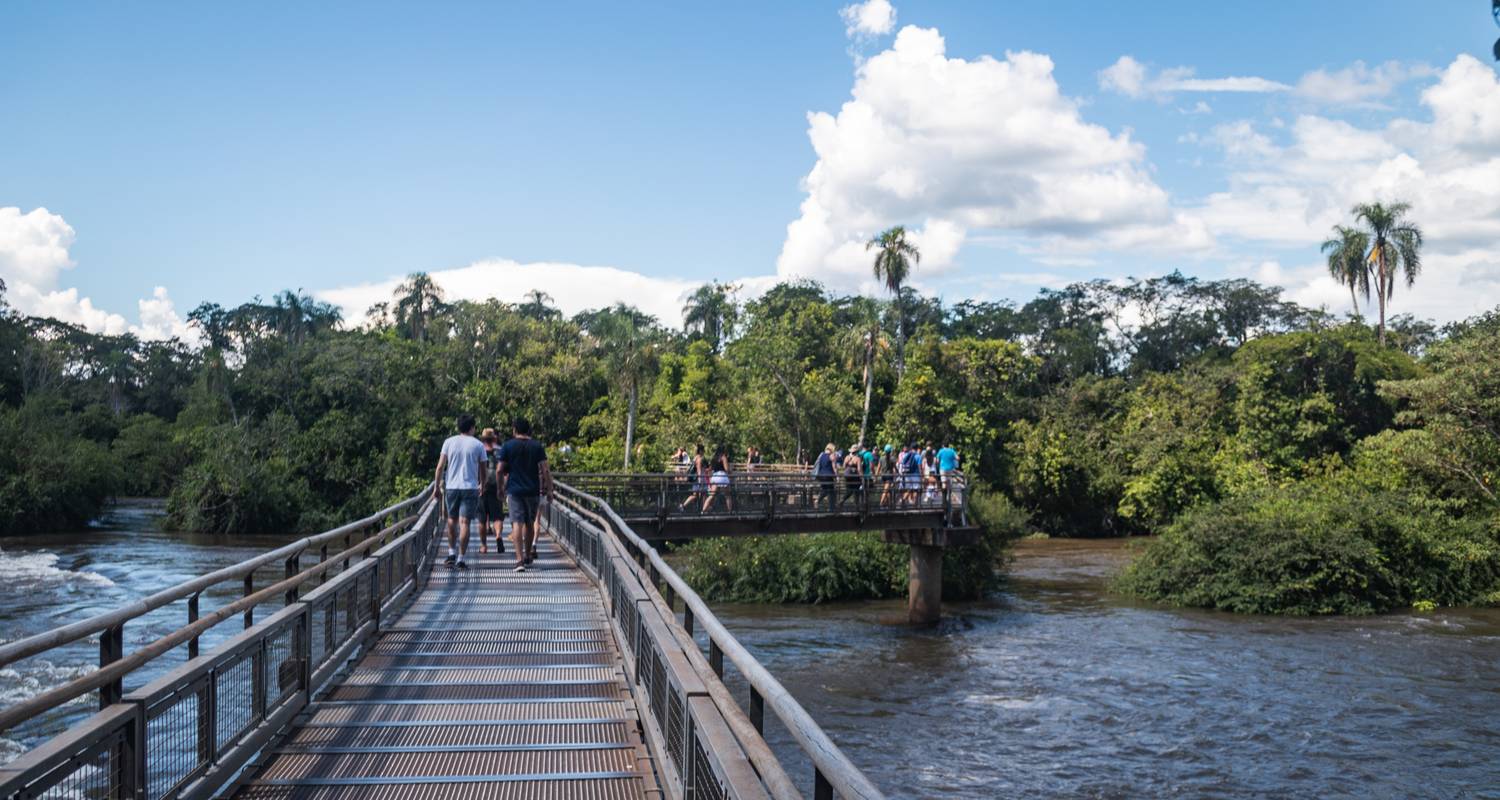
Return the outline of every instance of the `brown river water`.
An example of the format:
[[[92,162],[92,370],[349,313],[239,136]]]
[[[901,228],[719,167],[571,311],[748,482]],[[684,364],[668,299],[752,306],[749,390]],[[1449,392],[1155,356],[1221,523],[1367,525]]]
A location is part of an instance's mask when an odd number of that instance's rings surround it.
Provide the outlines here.
[[[901,602],[784,606],[717,606],[721,619],[799,699],[850,758],[893,797],[1236,798],[1287,797],[1500,798],[1500,610],[1463,610],[1364,618],[1297,619],[1249,617],[1143,606],[1108,594],[1107,579],[1129,558],[1126,542],[1052,540],[1022,543],[1001,590],[983,602],[949,605],[945,622],[930,631],[907,628]],[[157,509],[126,505],[86,532],[0,539],[0,639],[10,640],[102,611],[285,542],[279,537],[224,538],[160,532]],[[12,703],[90,669],[98,642],[90,642],[0,671],[0,704]],[[90,702],[81,702],[0,737],[0,762],[91,711]],[[126,630],[134,648],[182,624],[182,608],[160,610]],[[810,770],[782,731],[772,724],[768,734],[798,780],[810,780]],[[205,649],[239,629],[233,619],[206,636]],[[204,612],[236,595],[234,586],[205,596]],[[171,664],[161,663],[128,683],[135,686]],[[259,580],[263,586],[276,576],[274,566]]]

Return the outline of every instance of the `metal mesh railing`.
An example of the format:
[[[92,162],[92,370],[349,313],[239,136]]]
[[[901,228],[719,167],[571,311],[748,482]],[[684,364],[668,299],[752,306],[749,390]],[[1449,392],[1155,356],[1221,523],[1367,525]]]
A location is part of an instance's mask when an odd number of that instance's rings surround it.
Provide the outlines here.
[[[713,618],[711,613],[644,540],[639,539],[606,500],[563,484],[556,498],[543,506],[546,526],[599,582],[633,686],[649,737],[653,739],[663,777],[689,800],[762,797],[788,798],[801,796],[762,737],[765,697],[773,697],[777,714],[814,764],[814,796],[831,798],[835,792],[850,798],[878,798],[883,795],[831,744],[806,713]],[[726,651],[731,653],[750,685],[749,713],[733,700],[722,680]],[[707,659],[693,637],[695,622],[710,631]],[[673,607],[680,596],[684,606],[681,625]],[[655,504],[663,498],[659,484]],[[635,500],[645,506],[642,493]]]
[[[256,624],[251,623],[207,656],[196,657],[111,704],[92,717],[0,768],[0,800],[37,797],[163,799],[208,796],[239,771],[311,698],[361,646],[377,633],[382,611],[415,591],[427,567],[439,514],[436,503],[428,502],[419,515],[400,522],[330,558],[325,551],[318,566],[296,572],[296,554],[287,559],[288,580],[255,592],[205,617],[204,622],[217,622],[285,591],[287,606]],[[167,651],[203,623],[195,622],[145,649]],[[342,563],[343,570],[298,600],[297,589],[309,581],[322,579]]]

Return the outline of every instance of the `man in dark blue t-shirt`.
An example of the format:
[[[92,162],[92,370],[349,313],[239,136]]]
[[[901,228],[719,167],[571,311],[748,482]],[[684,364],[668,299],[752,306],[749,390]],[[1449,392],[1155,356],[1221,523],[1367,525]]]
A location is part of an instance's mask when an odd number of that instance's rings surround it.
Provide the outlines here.
[[[512,535],[517,561],[514,571],[523,572],[536,558],[535,541],[540,495],[552,496],[553,486],[544,446],[531,437],[531,426],[525,418],[516,418],[513,422],[514,437],[503,444],[498,455],[497,472],[509,502],[509,518],[512,524]]]

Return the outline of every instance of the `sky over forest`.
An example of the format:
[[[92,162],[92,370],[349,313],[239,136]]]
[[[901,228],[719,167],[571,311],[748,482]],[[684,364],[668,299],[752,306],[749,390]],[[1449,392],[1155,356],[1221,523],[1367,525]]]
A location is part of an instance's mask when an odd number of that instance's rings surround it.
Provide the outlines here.
[[[1414,289],[1399,288],[1392,310],[1448,322],[1500,304],[1500,82],[1488,53],[1498,30],[1481,0],[1429,3],[1339,0],[1309,4],[892,2],[620,5],[320,4],[315,7],[178,4],[11,4],[0,10],[0,277],[16,310],[149,338],[191,335],[185,314],[201,301],[235,304],[291,287],[338,304],[353,322],[411,271],[431,272],[451,297],[514,301],[540,287],[568,314],[622,300],[678,325],[684,296],[706,280],[736,281],[746,296],[787,278],[814,278],[836,291],[878,293],[864,242],[887,226],[906,224],[923,254],[912,285],[946,300],[1017,300],[1079,280],[1183,273],[1208,278],[1244,277],[1282,286],[1291,300],[1345,314],[1350,295],[1327,275],[1318,247],[1356,202],[1406,200],[1427,235],[1423,274]]]

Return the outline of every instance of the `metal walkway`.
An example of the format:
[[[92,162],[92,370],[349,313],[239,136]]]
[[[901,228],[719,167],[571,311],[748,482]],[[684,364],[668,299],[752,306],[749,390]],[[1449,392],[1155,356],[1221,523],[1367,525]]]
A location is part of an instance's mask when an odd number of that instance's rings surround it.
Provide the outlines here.
[[[539,559],[527,573],[512,572],[512,555],[472,555],[468,572],[437,568],[424,592],[376,640],[366,656],[324,698],[309,705],[304,717],[234,797],[252,800],[341,800],[345,798],[642,798],[655,790],[648,752],[638,733],[641,724],[597,590],[549,537],[538,541]]]
[[[0,669],[97,636],[100,668],[0,709],[0,733],[45,726],[79,700],[97,696],[100,711],[40,740],[0,770],[0,799],[179,800],[246,798],[253,800],[418,800],[422,798],[785,800],[882,797],[792,696],[723,625],[658,552],[601,498],[560,483],[553,501],[542,504],[539,562],[527,573],[512,572],[513,559],[496,554],[475,557],[468,572],[437,567],[443,519],[430,487],[373,515],[178,584],[112,611],[0,645]],[[141,616],[170,606],[185,611],[186,624],[150,642],[132,636]],[[243,629],[200,654],[199,637],[226,623]],[[200,598],[227,585],[241,584],[243,595],[203,609]],[[126,692],[139,669],[171,659],[173,666]],[[778,754],[764,738],[773,719],[789,747]],[[282,577],[267,585],[256,570],[280,564]],[[792,780],[784,757],[805,781]]]

